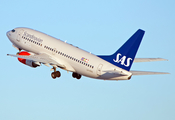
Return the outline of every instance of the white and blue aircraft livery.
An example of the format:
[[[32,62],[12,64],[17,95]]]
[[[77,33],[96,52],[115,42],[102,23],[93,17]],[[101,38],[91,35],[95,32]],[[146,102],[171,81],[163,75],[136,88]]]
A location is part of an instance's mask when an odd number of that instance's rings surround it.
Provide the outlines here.
[[[130,71],[133,62],[142,62],[159,61],[163,61],[166,59],[158,58],[135,58],[136,54],[145,32],[140,29],[125,42],[114,54],[110,55],[103,56],[101,55],[97,56],[72,45],[55,38],[43,33],[32,29],[26,28],[16,28],[12,30],[7,32],[7,36],[12,43],[15,48],[20,51],[15,55],[9,54],[6,55],[10,56],[17,57],[20,62],[24,64],[34,68],[40,66],[43,64],[47,66],[51,66],[54,68],[50,69],[55,71],[51,73],[52,78],[54,79],[61,76],[60,72],[55,70],[58,68],[64,69],[64,70],[72,72],[72,76],[75,78],[80,79],[82,75],[88,77],[97,79],[110,80],[129,80],[132,75],[139,75],[162,74],[167,74],[169,73],[157,72],[135,71]]]

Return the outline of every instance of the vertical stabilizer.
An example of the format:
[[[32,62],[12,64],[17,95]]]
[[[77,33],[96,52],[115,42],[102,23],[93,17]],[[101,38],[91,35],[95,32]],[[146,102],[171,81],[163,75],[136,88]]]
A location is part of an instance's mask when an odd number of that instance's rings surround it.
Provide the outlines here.
[[[128,71],[129,71],[135,58],[136,54],[141,42],[144,35],[145,31],[144,31],[140,29],[136,31],[122,46],[113,54],[109,56],[97,56],[115,65]]]

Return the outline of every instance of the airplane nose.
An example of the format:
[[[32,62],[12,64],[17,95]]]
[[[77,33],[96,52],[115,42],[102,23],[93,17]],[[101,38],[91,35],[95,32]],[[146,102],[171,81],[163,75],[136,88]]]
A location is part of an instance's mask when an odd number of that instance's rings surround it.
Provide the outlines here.
[[[8,37],[11,35],[9,30],[6,34],[7,38]]]

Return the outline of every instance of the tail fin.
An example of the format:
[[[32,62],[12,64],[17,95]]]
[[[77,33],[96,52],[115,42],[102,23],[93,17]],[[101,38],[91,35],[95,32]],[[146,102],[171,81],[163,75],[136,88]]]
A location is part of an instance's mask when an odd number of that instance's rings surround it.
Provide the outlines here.
[[[118,50],[113,54],[109,56],[97,56],[111,63],[112,64],[117,66],[128,71],[129,71],[135,58],[135,56],[139,47],[145,32],[146,31],[144,31],[140,29],[136,31],[135,34],[132,35]]]

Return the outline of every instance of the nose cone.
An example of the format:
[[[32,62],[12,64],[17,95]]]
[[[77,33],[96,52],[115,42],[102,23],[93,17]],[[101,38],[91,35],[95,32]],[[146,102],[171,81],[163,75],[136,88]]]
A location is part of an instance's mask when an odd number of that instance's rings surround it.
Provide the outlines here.
[[[10,32],[9,30],[6,34],[6,35],[9,39],[9,36],[11,36]]]

